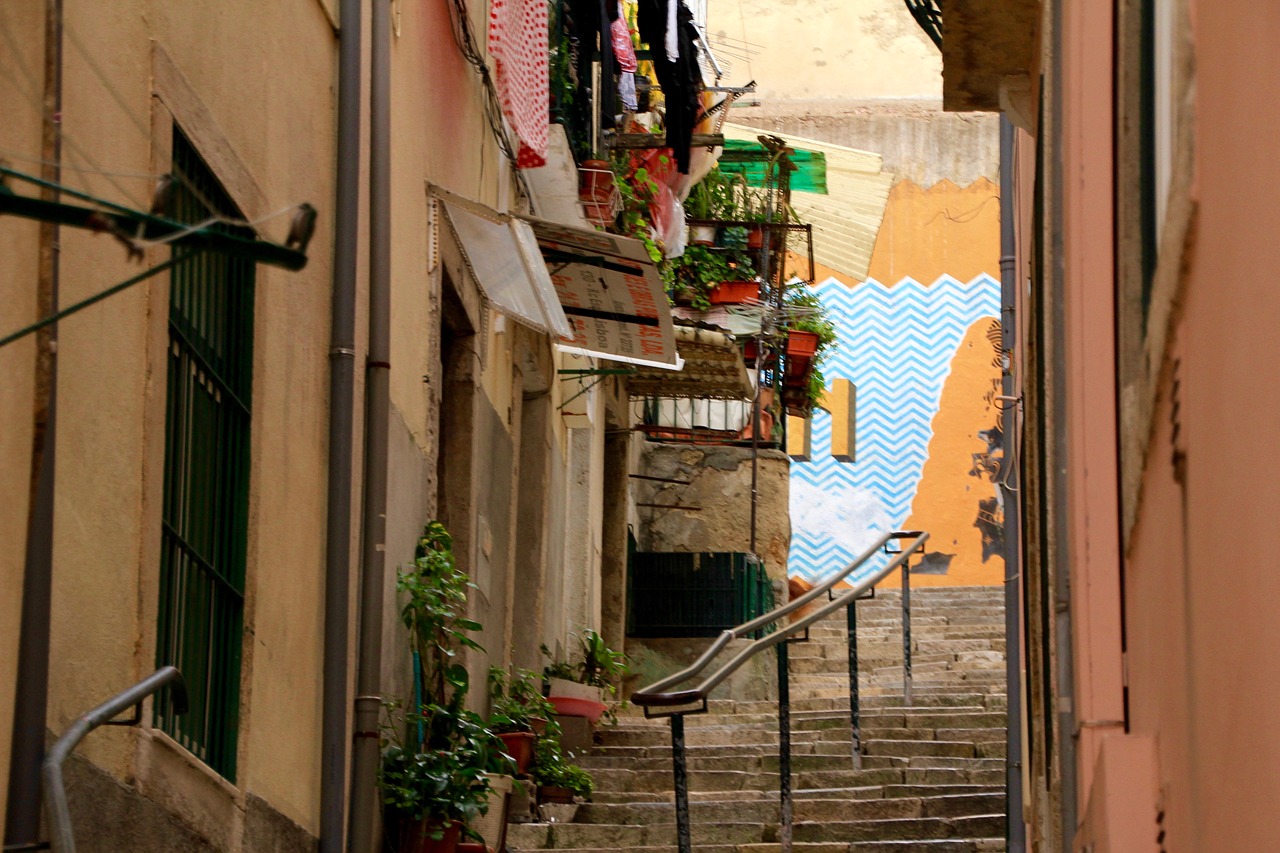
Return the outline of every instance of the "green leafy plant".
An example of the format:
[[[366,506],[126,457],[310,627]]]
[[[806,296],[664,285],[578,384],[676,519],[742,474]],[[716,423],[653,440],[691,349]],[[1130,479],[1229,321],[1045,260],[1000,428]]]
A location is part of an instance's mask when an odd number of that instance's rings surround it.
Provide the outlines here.
[[[696,220],[730,220],[737,219],[733,178],[716,167],[707,173],[701,181],[692,188],[684,206],[689,217]]]
[[[659,189],[657,183],[651,176],[647,168],[640,166],[627,176],[620,176],[615,172],[615,180],[622,202],[622,207],[618,220],[620,233],[641,241],[654,264],[661,264],[665,255],[654,237],[650,205],[657,196]]]
[[[578,636],[579,648],[569,660],[556,659],[545,644],[540,647],[543,654],[551,660],[543,670],[544,677],[564,679],[603,688],[610,692],[616,692],[616,685],[630,673],[624,653],[612,650],[595,630],[588,629]]]
[[[424,693],[438,704],[460,704],[468,689],[468,675],[464,666],[455,660],[458,649],[484,650],[469,634],[481,630],[481,625],[465,616],[468,588],[474,588],[463,571],[458,568],[452,550],[452,540],[445,527],[436,520],[427,524],[418,542],[413,566],[398,573],[397,589],[408,597],[401,611],[402,621],[409,631],[410,645],[420,661]]]
[[[454,658],[460,649],[483,650],[470,635],[482,627],[465,616],[468,589],[472,586],[454,560],[451,537],[440,522],[429,523],[418,541],[413,566],[399,571],[397,587],[406,599],[401,612],[415,664],[415,677],[425,697],[406,710],[387,702],[387,718],[382,728],[382,759],[378,775],[383,804],[389,818],[403,826],[417,822],[424,825],[415,829],[439,840],[452,821],[469,821],[488,810],[488,772],[512,773],[512,759],[504,753],[502,743],[479,715],[465,708],[469,680],[465,667]]]
[[[502,745],[477,714],[456,707],[428,704],[416,710],[403,710],[388,702],[388,721],[382,726],[384,743],[379,779],[384,807],[402,821],[427,821],[430,836],[439,840],[450,821],[467,821],[487,812],[490,787],[486,773],[495,771],[509,772],[510,760],[502,751]]]
[[[549,721],[554,713],[553,707],[542,694],[540,677],[531,670],[515,668],[509,673],[504,668],[493,666],[488,671],[488,687],[490,703],[489,727],[498,732],[533,731],[535,721]]]
[[[787,310],[784,331],[790,330],[808,332],[817,335],[816,349],[810,363],[810,373],[805,390],[807,409],[812,410],[821,400],[825,392],[825,380],[820,367],[837,342],[836,327],[816,293],[802,285],[793,288],[786,294],[785,303]]]
[[[786,328],[795,330],[815,333],[818,337],[818,348],[814,363],[837,342],[837,333],[835,325],[816,293],[802,285],[789,291],[785,298],[785,305],[788,310]]]
[[[537,785],[566,788],[579,797],[590,798],[594,788],[594,781],[589,772],[569,760],[565,755],[560,744],[558,736],[552,736],[551,732],[539,739],[535,745],[533,762],[530,768],[530,774]]]
[[[669,292],[673,300],[687,299],[693,307],[703,311],[710,309],[709,295],[715,286],[724,281],[751,280],[755,274],[750,259],[744,252],[720,250],[696,244],[692,244],[686,247],[683,254],[666,262],[670,284]]]

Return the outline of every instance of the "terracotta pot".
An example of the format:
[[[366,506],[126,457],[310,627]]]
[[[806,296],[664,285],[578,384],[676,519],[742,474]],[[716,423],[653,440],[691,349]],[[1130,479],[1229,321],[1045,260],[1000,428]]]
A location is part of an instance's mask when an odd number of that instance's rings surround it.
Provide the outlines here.
[[[572,791],[566,788],[555,786],[539,786],[537,790],[538,803],[555,803],[572,804],[574,801],[574,795]]]
[[[510,732],[498,734],[504,745],[504,751],[515,760],[517,775],[526,773],[533,759],[533,753],[536,736],[533,732]]]
[[[711,304],[739,304],[759,298],[759,283],[755,281],[725,281],[718,284],[710,291],[708,299]]]
[[[748,232],[747,248],[750,250],[759,250],[763,245],[763,229],[759,226],[750,226]]]
[[[586,200],[607,201],[614,190],[615,184],[609,162],[604,160],[585,160],[580,164],[579,181],[579,198]]]
[[[816,352],[819,337],[817,333],[797,330],[792,329],[788,333],[786,352],[788,356],[803,356],[812,357]]]
[[[462,827],[461,822],[453,821],[445,828],[441,839],[431,838],[433,829],[440,827],[439,821],[426,819],[418,821],[400,818],[392,814],[387,817],[387,834],[393,849],[399,853],[456,853]]]
[[[456,853],[488,853],[489,849],[485,844],[478,842],[458,842],[456,849]]]

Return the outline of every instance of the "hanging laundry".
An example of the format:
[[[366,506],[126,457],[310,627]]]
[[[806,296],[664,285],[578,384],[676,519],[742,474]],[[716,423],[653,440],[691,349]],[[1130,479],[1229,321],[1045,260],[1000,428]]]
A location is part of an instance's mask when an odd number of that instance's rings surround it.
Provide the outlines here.
[[[654,69],[665,98],[667,144],[673,151],[679,172],[686,175],[689,171],[691,137],[700,106],[699,99],[702,81],[695,45],[698,35],[692,21],[692,15],[681,0],[639,0],[637,21],[641,39],[650,46]],[[672,14],[676,20],[675,33],[678,49],[677,59],[672,61],[663,46],[668,43]]]
[[[488,38],[488,48],[495,61],[495,82],[502,111],[518,140],[517,164],[521,169],[545,165],[549,133],[548,22],[548,0],[491,0]]]
[[[611,23],[612,45],[619,69],[618,93],[624,109],[634,112],[638,107],[635,76],[638,65],[630,30],[619,1],[618,6],[618,17]]]
[[[599,127],[603,129],[613,128],[616,124],[614,109],[616,97],[614,38],[612,32],[612,22],[621,16],[616,0],[568,0],[575,34],[582,46],[579,68],[580,93],[584,102],[591,103],[592,58],[598,46],[600,67],[599,88],[595,102],[598,106]]]

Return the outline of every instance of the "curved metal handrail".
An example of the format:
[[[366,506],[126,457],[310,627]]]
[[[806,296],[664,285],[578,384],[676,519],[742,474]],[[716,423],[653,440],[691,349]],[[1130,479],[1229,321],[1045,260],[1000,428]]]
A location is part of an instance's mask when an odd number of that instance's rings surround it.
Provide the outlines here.
[[[180,671],[174,666],[165,666],[141,681],[79,717],[51,747],[42,767],[42,779],[49,811],[49,820],[54,852],[59,853],[75,853],[75,843],[62,773],[62,764],[83,738],[96,728],[105,724],[134,725],[141,721],[141,702],[167,685],[172,685],[171,701],[174,713],[181,715],[186,712],[188,705],[187,691]],[[137,708],[134,718],[116,723],[111,720],[133,705]]]
[[[923,548],[930,534],[923,531],[903,531],[886,534],[845,568],[809,591],[768,613],[732,629],[725,630],[699,658],[687,668],[633,693],[630,701],[645,708],[683,706],[705,701],[710,691],[726,679],[751,657],[807,629],[814,623],[848,604],[848,596],[859,596],[908,560],[910,555]],[[884,567],[846,593],[834,598],[805,617],[753,642],[693,688],[668,692],[669,688],[682,684],[699,675],[730,641],[747,635],[777,621],[831,590],[869,559],[892,539],[910,538],[914,540],[910,547],[905,547]]]

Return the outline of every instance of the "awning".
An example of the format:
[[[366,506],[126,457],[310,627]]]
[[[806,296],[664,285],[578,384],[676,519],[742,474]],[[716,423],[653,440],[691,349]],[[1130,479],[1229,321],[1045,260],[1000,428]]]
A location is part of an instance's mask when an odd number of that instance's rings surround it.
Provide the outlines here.
[[[670,307],[660,278],[643,244],[636,240],[589,229],[576,228],[544,220],[528,218],[561,307],[573,329],[565,345],[601,358],[624,357],[631,361],[673,365],[677,357]]]
[[[478,289],[494,308],[542,332],[562,338],[572,336],[573,329],[563,312],[530,225],[521,219],[502,214],[444,191],[432,189],[464,262]]]
[[[740,349],[732,336],[721,332],[678,325],[674,330],[679,353],[684,362],[682,369],[678,371],[641,367],[627,379],[630,397],[698,398],[717,399],[753,399],[755,391],[745,366]]]

